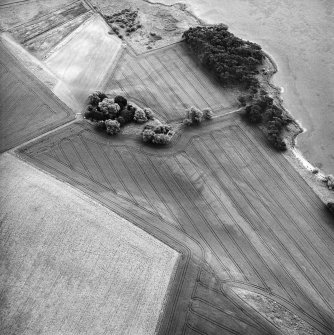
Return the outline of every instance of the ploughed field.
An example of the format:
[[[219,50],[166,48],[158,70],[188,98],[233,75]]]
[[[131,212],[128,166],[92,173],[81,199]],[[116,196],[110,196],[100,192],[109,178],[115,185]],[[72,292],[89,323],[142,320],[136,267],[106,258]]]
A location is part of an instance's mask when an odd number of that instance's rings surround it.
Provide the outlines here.
[[[0,85],[1,89],[0,100],[0,153],[33,138],[74,118],[74,116],[70,109],[28,71],[24,67],[10,52],[8,52],[2,42],[0,42]]]
[[[282,155],[274,151],[265,141],[260,132],[242,123],[236,113],[212,120],[211,124],[186,130],[171,146],[157,150],[121,135],[113,138],[96,132],[90,124],[79,122],[65,127],[20,149],[18,153],[35,165],[89,194],[114,211],[174,248],[184,255],[179,264],[160,330],[160,334],[250,334],[279,333],[279,322],[252,308],[245,296],[256,294],[279,305],[292,320],[304,320],[305,332],[331,334],[334,328],[334,266],[332,260],[334,252],[334,227],[330,216],[319,199]],[[240,289],[251,294],[240,294]]]
[[[114,71],[106,81],[104,91],[124,95],[133,101],[137,101],[141,105],[148,106],[154,110],[161,118],[170,121],[183,118],[185,114],[185,109],[194,106],[202,109],[210,106],[216,114],[225,113],[231,111],[236,105],[236,101],[238,90],[225,88],[211,76],[204,72],[200,65],[190,55],[185,45],[181,42],[155,51],[146,53],[136,56],[130,51],[125,51],[121,57]]]

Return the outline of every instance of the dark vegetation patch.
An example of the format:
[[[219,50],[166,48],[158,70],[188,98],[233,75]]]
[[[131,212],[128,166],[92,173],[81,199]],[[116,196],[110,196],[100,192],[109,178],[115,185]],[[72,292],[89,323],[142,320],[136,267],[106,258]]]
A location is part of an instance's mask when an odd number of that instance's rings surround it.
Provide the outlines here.
[[[269,141],[276,149],[283,151],[287,149],[287,146],[283,139],[283,131],[287,125],[293,121],[293,119],[279,107],[274,104],[274,99],[269,96],[267,92],[263,90],[259,90],[249,98],[245,98],[244,96],[240,97],[239,100],[242,106],[244,106],[245,114],[247,120],[251,123],[264,125],[266,130],[266,134]]]
[[[144,129],[142,134],[142,138],[145,143],[162,144],[166,144],[170,143],[171,139],[174,134],[174,133],[171,126],[169,125],[157,125],[159,126],[151,125],[146,125]]]
[[[240,39],[232,34],[225,25],[219,24],[219,25],[191,28],[184,32],[183,36],[187,45],[197,57],[203,66],[214,73],[219,81],[224,85],[239,84],[245,85],[247,88],[252,87],[258,87],[259,85],[256,75],[259,67],[264,59],[264,55],[261,50],[260,46],[254,43]]]
[[[213,112],[210,108],[206,108],[202,110],[202,111],[195,107],[190,107],[190,108],[186,110],[186,117],[182,123],[186,126],[197,125],[201,124],[203,120],[211,120],[213,116]]]
[[[138,10],[124,9],[111,15],[106,15],[105,17],[107,21],[111,26],[113,31],[118,37],[123,38],[124,34],[128,36],[132,33],[141,28],[142,26],[143,25],[139,22],[138,15]]]
[[[216,77],[224,86],[237,85],[243,88],[247,93],[239,97],[240,104],[244,109],[246,117],[250,123],[261,124],[265,126],[267,137],[271,144],[278,150],[286,150],[287,147],[282,135],[285,126],[293,121],[281,108],[274,104],[274,99],[262,88],[258,77],[260,73],[259,67],[262,66],[265,58],[260,46],[255,43],[243,40],[233,35],[225,25],[219,24],[219,25],[191,28],[184,33],[183,36],[187,45],[199,60],[202,65],[216,76]],[[189,118],[185,120],[185,124],[197,123],[197,117],[196,115],[191,123]]]
[[[139,124],[143,124],[150,120],[155,120],[154,112],[149,108],[141,108],[133,104],[129,103],[125,97],[119,95],[112,98],[100,91],[96,91],[89,95],[87,110],[85,113],[85,118],[90,120],[95,123],[97,130],[104,131],[109,135],[115,135],[121,132],[121,127],[132,122]],[[143,142],[157,144],[165,144],[169,143],[174,133],[170,125],[164,125],[159,122],[154,125],[152,124],[145,127],[142,133]],[[150,135],[148,135],[148,130],[150,131]]]

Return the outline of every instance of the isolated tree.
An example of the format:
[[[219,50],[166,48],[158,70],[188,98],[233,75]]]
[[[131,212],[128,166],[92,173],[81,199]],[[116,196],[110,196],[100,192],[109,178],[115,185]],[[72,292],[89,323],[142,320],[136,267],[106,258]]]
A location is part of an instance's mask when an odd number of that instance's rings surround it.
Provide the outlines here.
[[[122,111],[127,105],[127,99],[122,96],[119,95],[114,98],[114,102],[117,103],[120,107]]]
[[[198,109],[199,108],[194,107],[190,107],[190,108],[186,110],[186,120],[184,124],[186,125],[195,124],[199,124],[202,122],[203,118],[203,112]],[[191,122],[190,124],[188,120],[192,121]]]
[[[120,123],[116,120],[112,120],[110,119],[105,121],[106,130],[107,134],[111,135],[115,135],[119,133],[120,131]]]
[[[117,117],[119,110],[120,112],[120,107],[116,102],[115,104],[114,100],[109,98],[105,98],[103,101],[98,104],[100,111],[107,115],[110,119],[113,119]]]
[[[211,120],[213,117],[213,113],[211,109],[210,108],[206,108],[202,110],[203,114],[203,118],[206,120]]]
[[[142,123],[147,122],[148,119],[147,118],[145,112],[141,109],[139,108],[135,111],[133,120],[138,123]]]

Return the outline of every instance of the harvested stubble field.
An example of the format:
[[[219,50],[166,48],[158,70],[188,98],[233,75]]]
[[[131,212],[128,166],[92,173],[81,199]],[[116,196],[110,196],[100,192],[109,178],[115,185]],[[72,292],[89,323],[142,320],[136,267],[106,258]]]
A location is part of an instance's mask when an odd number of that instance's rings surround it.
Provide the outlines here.
[[[41,17],[48,14],[53,11],[68,5],[70,1],[68,0],[5,0],[0,0],[0,27],[5,30],[8,30],[16,26],[21,25],[27,22]],[[77,0],[73,2],[80,2]]]
[[[76,1],[76,2],[68,4],[50,13],[43,15],[39,16],[28,22],[17,25],[9,31],[21,44],[27,45],[27,42],[32,40],[48,31],[56,28],[71,20],[72,20],[78,16],[87,12],[87,8],[83,5],[81,1]]]
[[[20,149],[19,154],[40,168],[69,183],[95,198],[117,213],[178,250],[183,256],[178,268],[160,330],[161,334],[281,334],[283,324],[291,324],[291,334],[332,334],[334,327],[334,268],[332,260],[334,252],[334,228],[332,219],[319,199],[281,153],[273,151],[258,130],[241,123],[239,115],[231,114],[217,119],[209,125],[186,130],[176,143],[159,151],[126,137],[111,138],[95,132],[91,126],[84,122],[73,124]],[[269,305],[259,310],[254,309],[247,299],[252,293],[262,297]],[[278,317],[266,312],[273,304],[280,305]],[[251,294],[240,295],[236,289],[241,289]]]
[[[191,56],[183,42],[144,54],[137,56],[129,51],[125,51],[106,84],[104,90],[110,92],[126,95],[132,101],[137,100],[140,105],[146,106],[150,106],[160,117],[169,121],[181,119],[185,117],[185,109],[191,106],[201,108],[211,107],[216,114],[222,114],[231,111],[236,105],[238,90],[234,89],[223,88],[216,80],[203,71],[200,65]]]
[[[154,334],[156,325],[163,307],[165,296],[178,255],[175,251],[76,190],[22,162],[11,155],[5,154],[0,157],[0,204],[1,208],[0,253],[0,333],[4,335],[29,334],[143,334]]]
[[[24,67],[6,48],[0,41],[0,80],[1,84],[0,103],[0,153],[33,138],[74,118],[73,114],[65,104],[64,104],[49,90],[30,73]]]

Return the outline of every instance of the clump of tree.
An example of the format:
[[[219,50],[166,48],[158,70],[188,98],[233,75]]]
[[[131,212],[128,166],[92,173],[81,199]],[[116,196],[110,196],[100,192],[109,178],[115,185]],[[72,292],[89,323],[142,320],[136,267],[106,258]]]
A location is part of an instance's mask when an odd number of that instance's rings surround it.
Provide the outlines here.
[[[110,135],[117,135],[120,131],[121,127],[131,122],[144,123],[155,118],[154,113],[150,108],[146,108],[142,109],[134,104],[130,104],[125,97],[119,95],[112,99],[102,92],[96,91],[89,95],[87,110],[85,113],[85,118],[95,122],[96,128]]]
[[[330,174],[330,175],[325,176],[324,180],[329,190],[334,190],[334,176]]]
[[[211,120],[213,116],[213,112],[210,108],[206,108],[202,110],[202,111],[195,107],[190,107],[190,108],[186,110],[186,116],[183,122],[186,126],[194,125],[198,125],[204,120]]]
[[[118,37],[123,38],[121,32],[123,29],[123,33],[127,36],[128,36],[133,32],[134,32],[142,27],[142,26],[139,21],[138,16],[138,10],[124,9],[111,15],[106,15],[105,17],[107,21],[111,26],[113,31]]]
[[[240,39],[230,32],[224,24],[201,27],[201,26],[191,28],[183,33],[183,37],[186,43],[199,60],[203,66],[212,71],[220,82],[224,84],[237,84],[245,85],[247,88],[260,86],[256,77],[258,73],[258,68],[262,63],[264,59],[264,55],[261,50],[260,46],[254,43]]]
[[[164,125],[160,124],[162,125],[146,125],[142,133],[142,138],[145,143],[151,143],[159,145],[164,145],[170,143],[171,140],[174,133],[171,126],[166,124]]]
[[[265,92],[261,90],[260,94],[254,97],[250,104],[245,107],[245,111],[247,119],[252,123],[260,123],[264,124],[267,130],[268,139],[276,149],[283,151],[287,149],[286,144],[282,138],[282,132],[285,126],[289,124],[293,120],[283,112],[281,108],[277,106],[273,103],[273,99]]]

